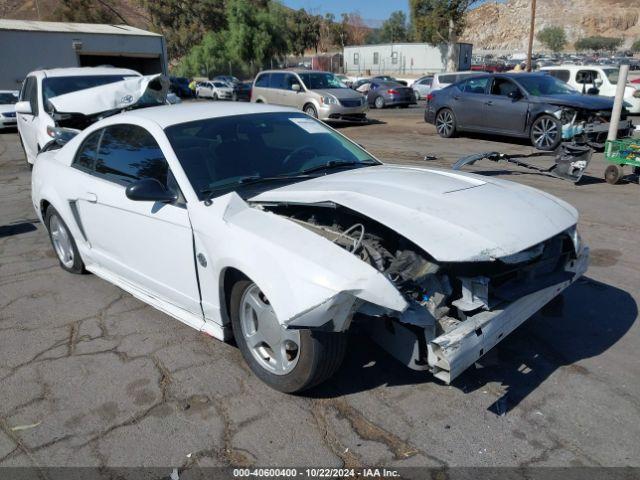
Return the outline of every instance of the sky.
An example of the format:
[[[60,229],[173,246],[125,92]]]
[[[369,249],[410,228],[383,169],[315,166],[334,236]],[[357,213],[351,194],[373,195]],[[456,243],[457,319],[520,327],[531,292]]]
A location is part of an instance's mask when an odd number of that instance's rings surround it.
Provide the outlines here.
[[[358,11],[363,18],[368,23],[379,23],[388,18],[393,11],[402,10],[408,14],[408,0],[294,0],[283,0],[284,4],[295,9],[303,8],[309,12],[315,14],[334,13],[338,18],[341,13],[346,12]]]
[[[367,24],[373,27],[378,27],[384,20],[388,18],[393,11],[402,10],[408,15],[408,0],[282,0],[285,5],[295,9],[303,8],[309,12],[315,14],[333,13],[338,18],[342,13],[358,11]],[[477,4],[481,4],[489,0],[478,0]]]

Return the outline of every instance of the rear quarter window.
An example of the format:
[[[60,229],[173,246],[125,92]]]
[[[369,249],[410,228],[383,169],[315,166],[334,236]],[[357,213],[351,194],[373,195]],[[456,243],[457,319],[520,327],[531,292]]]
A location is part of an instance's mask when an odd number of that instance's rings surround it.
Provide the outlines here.
[[[567,82],[570,80],[570,72],[567,70],[548,70],[548,73],[552,76],[562,81]]]

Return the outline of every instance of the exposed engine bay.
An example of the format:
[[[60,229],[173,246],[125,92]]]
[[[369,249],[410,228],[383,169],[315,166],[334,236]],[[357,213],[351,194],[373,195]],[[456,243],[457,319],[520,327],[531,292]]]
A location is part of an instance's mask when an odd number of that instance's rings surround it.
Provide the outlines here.
[[[603,149],[607,137],[611,115],[611,111],[606,110],[598,111],[576,109],[568,107],[561,107],[553,114],[562,122],[562,139],[568,141],[573,141],[579,143],[585,144],[594,149],[599,150]],[[620,122],[618,132],[618,138],[624,138],[630,136],[633,132],[634,127],[630,119],[627,119],[627,112],[623,110],[620,118]]]
[[[286,217],[352,253],[387,277],[407,300],[409,308],[402,313],[386,311],[371,304],[360,305],[353,320],[374,318],[381,321],[369,321],[372,338],[413,369],[431,369],[435,374],[439,368],[433,366],[436,360],[429,362],[429,342],[458,331],[460,327],[491,314],[498,314],[519,300],[554,286],[570,282],[577,274],[567,266],[574,266],[581,246],[576,230],[564,232],[524,251],[488,262],[438,263],[419,247],[389,228],[356,212],[332,203],[319,205],[263,204],[261,208]],[[441,378],[448,382],[454,376],[453,367],[447,366]],[[470,329],[474,338],[482,334],[482,326]],[[478,355],[482,356],[489,348],[480,347]],[[510,332],[502,332],[495,343]],[[467,365],[455,369],[462,371]]]

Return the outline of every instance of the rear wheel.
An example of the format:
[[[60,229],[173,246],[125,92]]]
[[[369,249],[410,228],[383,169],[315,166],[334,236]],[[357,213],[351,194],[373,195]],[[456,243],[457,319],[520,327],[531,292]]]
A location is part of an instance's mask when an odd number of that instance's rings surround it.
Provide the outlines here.
[[[245,278],[235,283],[231,291],[230,312],[233,327],[234,337],[246,362],[257,377],[274,389],[288,393],[298,392],[314,386],[328,379],[340,366],[346,350],[346,333],[313,332],[307,329],[292,330],[284,329],[280,324],[270,303],[257,285]]]
[[[48,230],[51,242],[60,264],[63,269],[69,272],[79,274],[85,272],[84,264],[79,253],[74,239],[69,229],[58,213],[53,207],[49,206],[46,211],[44,220]]]
[[[555,150],[562,140],[562,124],[558,119],[550,115],[542,115],[534,121],[531,127],[530,138],[533,146],[539,150],[548,151]]]
[[[607,166],[604,173],[604,177],[607,183],[612,184],[616,184],[620,181],[623,176],[623,167],[615,164],[612,164]]]
[[[456,121],[455,116],[452,110],[446,108],[439,111],[437,115],[435,120],[435,124],[437,132],[441,137],[446,138],[450,138],[455,136],[456,130]]]

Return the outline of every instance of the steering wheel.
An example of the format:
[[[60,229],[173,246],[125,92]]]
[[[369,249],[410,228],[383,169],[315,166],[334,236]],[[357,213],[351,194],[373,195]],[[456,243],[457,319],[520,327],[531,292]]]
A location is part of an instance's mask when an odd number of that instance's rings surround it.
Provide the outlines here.
[[[313,147],[304,145],[298,148],[293,151],[286,156],[283,161],[283,166],[286,166],[290,164],[292,159],[299,157],[302,153],[306,151],[310,153],[317,157],[318,151]]]

